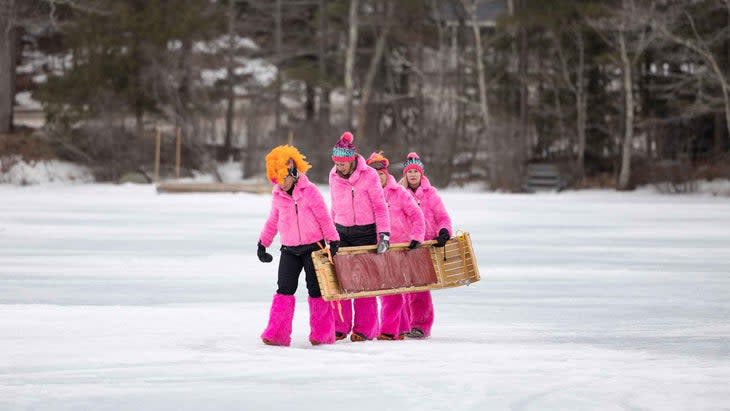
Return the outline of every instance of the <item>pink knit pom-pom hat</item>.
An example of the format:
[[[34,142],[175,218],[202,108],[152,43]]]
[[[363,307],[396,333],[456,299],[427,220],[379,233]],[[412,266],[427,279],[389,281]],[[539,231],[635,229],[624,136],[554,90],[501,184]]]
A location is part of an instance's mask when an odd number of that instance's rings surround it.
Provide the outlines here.
[[[351,132],[344,132],[337,143],[334,146],[332,152],[332,160],[335,162],[350,162],[355,160],[357,150],[353,142],[354,138]]]
[[[404,168],[403,169],[403,175],[405,175],[409,170],[414,169],[419,171],[423,176],[424,172],[424,165],[420,158],[416,152],[410,152],[407,156],[406,160],[403,164]]]

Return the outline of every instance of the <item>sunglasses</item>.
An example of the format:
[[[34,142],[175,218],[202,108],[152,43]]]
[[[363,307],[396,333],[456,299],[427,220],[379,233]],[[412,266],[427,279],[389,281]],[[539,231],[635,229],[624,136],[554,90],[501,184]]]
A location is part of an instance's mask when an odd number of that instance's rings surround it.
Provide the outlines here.
[[[386,167],[385,163],[381,162],[374,162],[370,164],[370,168],[371,167],[376,170],[381,170],[386,168]]]

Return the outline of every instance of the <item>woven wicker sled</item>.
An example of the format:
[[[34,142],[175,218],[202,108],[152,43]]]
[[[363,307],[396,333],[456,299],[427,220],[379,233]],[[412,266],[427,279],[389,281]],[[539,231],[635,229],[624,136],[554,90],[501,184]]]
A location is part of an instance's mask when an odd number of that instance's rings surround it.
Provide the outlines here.
[[[388,252],[378,255],[375,246],[341,247],[334,259],[334,265],[326,249],[320,250],[311,253],[323,298],[328,301],[395,294],[455,287],[471,284],[480,280],[479,270],[474,254],[469,233],[458,233],[455,237],[449,240],[443,248],[433,247],[434,241],[426,241],[417,250],[407,250],[408,243],[393,244]],[[337,272],[334,266],[347,268]]]

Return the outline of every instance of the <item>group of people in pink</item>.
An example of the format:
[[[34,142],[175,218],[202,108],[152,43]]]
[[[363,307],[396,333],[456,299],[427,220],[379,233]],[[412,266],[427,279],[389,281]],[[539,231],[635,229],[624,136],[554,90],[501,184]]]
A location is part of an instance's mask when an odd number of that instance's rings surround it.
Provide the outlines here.
[[[438,193],[424,174],[424,164],[416,153],[409,153],[404,163],[403,176],[398,182],[389,172],[390,161],[382,153],[372,153],[367,160],[357,152],[352,133],[345,132],[332,149],[333,167],[329,176],[331,207],[329,212],[319,189],[307,179],[305,172],[311,167],[296,147],[285,145],[276,147],[266,157],[266,174],[273,185],[271,211],[259,238],[257,255],[261,262],[270,263],[274,259],[265,249],[271,245],[276,234],[280,234],[281,252],[279,262],[277,288],[272,301],[268,324],[261,337],[266,345],[290,346],[297,285],[300,274],[304,270],[309,297],[310,327],[309,342],[314,345],[331,344],[350,336],[351,341],[419,339],[430,337],[434,319],[434,309],[430,292],[426,291],[380,297],[380,313],[376,296],[342,301],[337,309],[322,298],[311,254],[328,243],[332,257],[336,255],[340,247],[377,245],[377,253],[386,253],[391,243],[409,243],[409,249],[415,249],[425,240],[436,240],[435,246],[443,247],[452,234],[451,220]]]

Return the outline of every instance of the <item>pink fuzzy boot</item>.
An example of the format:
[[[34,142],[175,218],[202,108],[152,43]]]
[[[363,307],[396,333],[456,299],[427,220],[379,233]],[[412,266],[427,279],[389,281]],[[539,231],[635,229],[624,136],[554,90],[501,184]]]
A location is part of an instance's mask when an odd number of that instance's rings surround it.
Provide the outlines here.
[[[332,344],[335,342],[335,322],[333,312],[329,302],[325,301],[320,297],[314,298],[309,296],[310,322],[311,329],[309,338],[311,345]]]
[[[401,313],[400,318],[400,327],[399,332],[402,336],[407,333],[411,331],[411,323],[410,300],[410,294],[402,294],[403,298],[403,304]]]
[[[349,299],[335,302],[335,307],[334,311],[336,336],[337,340],[344,339],[349,334],[352,329],[352,321],[353,317],[352,310],[353,300]],[[339,316],[341,312],[342,317]]]
[[[292,323],[295,305],[295,297],[291,295],[275,294],[273,298],[268,325],[261,336],[263,342],[268,345],[289,346],[291,342]]]
[[[413,338],[423,338],[431,336],[431,330],[434,320],[434,312],[431,294],[430,291],[424,291],[410,294],[411,330],[409,336]]]
[[[402,294],[395,295],[381,296],[381,319],[379,340],[395,340],[402,339],[401,334],[401,321],[404,299]]]
[[[377,301],[376,297],[366,297],[364,298],[359,298],[354,300],[354,321],[353,332],[351,336],[351,341],[358,341],[371,340],[377,336],[379,330],[379,326],[377,305]]]

